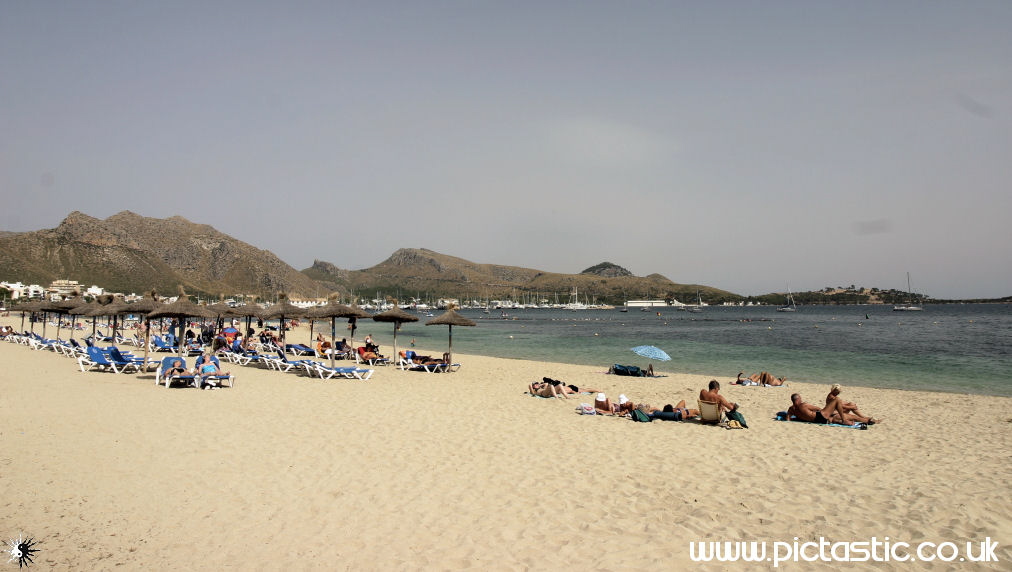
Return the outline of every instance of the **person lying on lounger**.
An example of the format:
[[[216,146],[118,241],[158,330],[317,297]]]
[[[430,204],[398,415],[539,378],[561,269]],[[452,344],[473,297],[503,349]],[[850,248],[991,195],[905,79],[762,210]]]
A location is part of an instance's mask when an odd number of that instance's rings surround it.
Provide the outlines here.
[[[804,402],[799,393],[794,393],[791,397],[792,404],[788,410],[788,414],[801,421],[824,424],[833,423],[847,425],[852,425],[857,422],[872,424],[878,422],[872,418],[856,415],[845,411],[840,398],[834,398],[823,408]]]
[[[170,367],[163,375],[170,377],[178,375],[185,375],[187,372],[183,365],[182,361],[177,359],[173,361]]]
[[[203,389],[213,388],[219,384],[215,381],[209,381],[209,377],[220,376],[229,376],[230,372],[222,372],[217,364],[212,358],[212,354],[209,353],[202,357],[202,362],[197,365],[199,375],[196,380],[196,384],[198,388]]]

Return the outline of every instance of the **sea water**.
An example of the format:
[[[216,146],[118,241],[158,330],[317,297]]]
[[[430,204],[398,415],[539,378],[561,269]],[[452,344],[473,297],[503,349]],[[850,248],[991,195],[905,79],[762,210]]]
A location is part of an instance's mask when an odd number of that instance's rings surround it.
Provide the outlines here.
[[[654,345],[672,356],[671,362],[652,362],[655,370],[728,377],[765,371],[797,381],[920,390],[1012,396],[1012,306],[1005,304],[926,305],[921,312],[893,312],[891,306],[799,306],[797,312],[777,312],[775,307],[707,307],[699,314],[667,308],[568,311],[540,309],[509,310],[505,320],[499,311],[462,310],[478,327],[453,327],[453,351],[510,358],[600,366],[602,372],[615,363],[646,367],[650,361],[629,351],[633,346]],[[404,324],[398,338],[404,348],[413,337],[425,348],[443,348],[447,342],[447,326],[424,326],[425,316],[419,323]],[[381,333],[385,325],[360,323]]]

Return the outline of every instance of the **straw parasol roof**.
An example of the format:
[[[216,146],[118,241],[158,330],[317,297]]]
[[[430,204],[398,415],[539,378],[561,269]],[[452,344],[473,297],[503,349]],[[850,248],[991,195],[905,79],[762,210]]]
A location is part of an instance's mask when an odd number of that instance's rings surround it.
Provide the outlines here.
[[[234,308],[222,302],[216,303],[206,307],[208,311],[213,312],[218,318],[229,317],[235,317],[239,315]]]
[[[261,314],[262,319],[297,318],[306,317],[308,312],[306,309],[293,305],[285,299],[272,305],[264,310]]]
[[[427,326],[431,325],[466,326],[476,326],[477,323],[461,315],[451,308],[445,312],[445,313],[426,322]]]
[[[459,326],[477,326],[475,322],[461,315],[451,308],[441,315],[426,322],[425,326],[438,325],[447,325],[449,332],[449,347],[448,352],[449,356],[448,362],[452,362],[452,328],[454,325]]]
[[[190,317],[210,318],[214,317],[205,307],[197,305],[191,302],[185,294],[181,294],[176,301],[158,308],[147,315],[149,319],[163,318],[167,317],[180,319],[181,320]],[[182,341],[183,336],[179,335],[176,339],[177,341],[179,354],[182,355],[183,342]]]
[[[272,305],[261,312],[261,318],[265,320],[274,319],[278,319],[282,346],[284,347],[286,335],[286,330],[284,326],[284,320],[287,318],[299,318],[306,317],[308,310],[293,305],[288,301],[286,296],[282,294],[278,303]]]
[[[400,328],[401,324],[408,322],[416,322],[420,320],[416,315],[410,314],[399,307],[395,305],[394,307],[388,310],[372,316],[373,320],[379,322],[390,322],[394,323],[393,340],[393,352],[396,360],[399,356],[397,349],[397,333]]]
[[[331,321],[331,343],[332,347],[336,347],[336,318],[349,318],[349,321],[352,325],[352,344],[354,339],[354,324],[358,319],[372,316],[357,306],[349,306],[330,300],[327,305],[317,306],[308,310],[307,317],[314,319],[322,319],[329,318]],[[331,352],[331,367],[334,367],[334,352]]]
[[[52,303],[52,307],[57,311],[64,313],[71,313],[72,310],[83,303],[83,299],[79,297],[71,297]]]

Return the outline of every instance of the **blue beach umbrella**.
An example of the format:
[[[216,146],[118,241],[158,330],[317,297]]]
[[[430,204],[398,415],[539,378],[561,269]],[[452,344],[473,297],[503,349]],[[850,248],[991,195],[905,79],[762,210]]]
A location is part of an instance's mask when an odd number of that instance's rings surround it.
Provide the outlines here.
[[[646,345],[631,348],[632,351],[638,355],[652,360],[663,361],[670,361],[671,357],[664,351],[654,346]]]

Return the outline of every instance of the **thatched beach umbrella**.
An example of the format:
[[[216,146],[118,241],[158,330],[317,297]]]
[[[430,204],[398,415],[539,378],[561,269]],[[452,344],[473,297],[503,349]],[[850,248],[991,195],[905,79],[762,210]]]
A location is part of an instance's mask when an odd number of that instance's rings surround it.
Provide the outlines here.
[[[279,319],[279,325],[282,349],[283,351],[285,344],[285,331],[284,322],[286,318],[300,318],[306,316],[307,310],[293,305],[287,301],[286,297],[283,293],[280,297],[279,302],[265,309],[261,315],[264,320],[273,319]]]
[[[336,343],[336,318],[349,318],[349,323],[355,324],[356,319],[370,317],[370,315],[358,307],[352,307],[338,303],[337,304],[335,295],[327,305],[314,307],[307,313],[310,317],[323,319],[324,318],[330,318],[331,322],[331,368],[334,367]]]
[[[50,305],[54,311],[61,315],[71,315],[72,310],[82,302],[81,298],[75,297],[67,298],[54,302]],[[58,320],[58,331],[57,338],[59,338],[60,330],[62,324],[62,320]],[[71,333],[70,338],[73,339],[73,320],[71,320]]]
[[[88,312],[86,315],[95,318],[102,316],[111,317],[113,318],[111,325],[111,338],[115,344],[115,340],[117,327],[117,318],[120,308],[123,303],[122,300],[118,300],[111,295],[102,295],[97,298],[98,305]],[[95,325],[93,321],[93,337],[95,332]]]
[[[224,328],[224,319],[236,317],[237,315],[234,308],[223,302],[217,302],[206,307],[208,311],[212,312],[215,316],[216,322],[215,327],[219,329]]]
[[[436,325],[447,325],[449,328],[449,345],[447,362],[452,363],[452,328],[454,325],[461,326],[476,326],[477,324],[473,321],[464,317],[451,308],[441,315],[426,322],[425,326]]]
[[[389,310],[383,312],[372,316],[373,320],[379,322],[390,322],[394,323],[393,341],[393,354],[396,360],[398,355],[397,350],[397,333],[403,323],[410,322],[416,322],[420,320],[416,315],[410,314],[395,305],[394,307]]]
[[[263,309],[255,304],[250,303],[248,304],[240,305],[233,308],[233,312],[236,317],[246,317],[246,329],[243,333],[245,338],[250,329],[252,318],[262,319],[261,316]]]
[[[28,301],[20,304],[16,307],[16,311],[20,311],[22,314],[22,331],[23,329],[24,317],[26,313],[34,315],[35,313],[39,312],[43,305],[43,301],[39,300],[35,301]],[[34,332],[34,319],[30,319],[30,329],[33,334]],[[45,325],[43,325],[43,337],[45,332]]]
[[[150,319],[167,317],[179,319],[181,328],[179,333],[176,337],[178,355],[182,356],[183,342],[183,320],[189,317],[209,318],[214,316],[204,307],[191,303],[185,294],[181,294],[175,302],[163,306],[151,312],[148,316]]]

